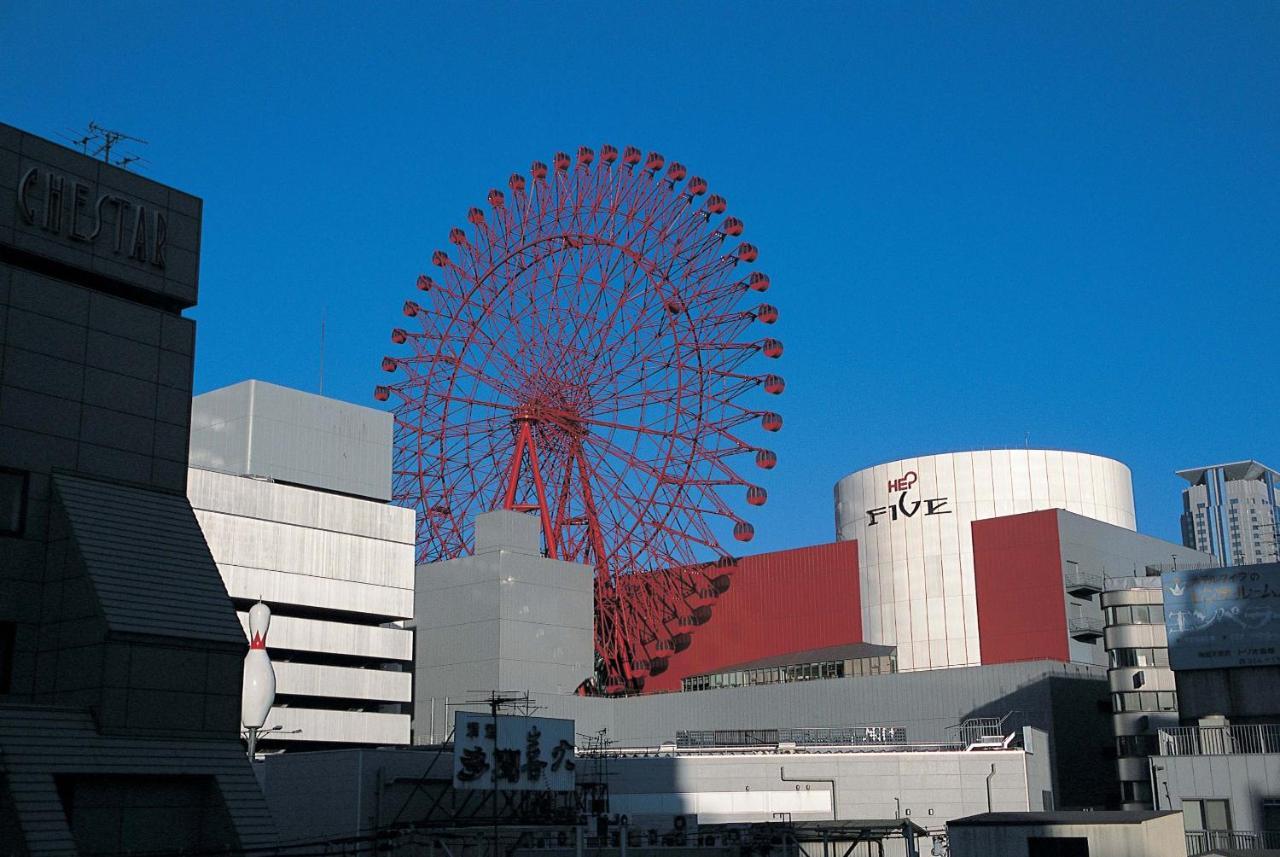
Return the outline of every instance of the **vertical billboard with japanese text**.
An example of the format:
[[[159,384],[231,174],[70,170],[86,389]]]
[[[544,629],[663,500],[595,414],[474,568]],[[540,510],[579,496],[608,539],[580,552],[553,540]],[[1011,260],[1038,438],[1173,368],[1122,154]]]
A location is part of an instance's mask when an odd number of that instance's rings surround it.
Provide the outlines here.
[[[1280,664],[1280,563],[1178,572],[1167,572],[1161,577],[1164,593],[1165,617],[1171,667],[1176,670],[1257,666]]]
[[[454,731],[453,786],[459,789],[565,791],[574,791],[575,785],[574,724],[573,720],[507,715],[492,716],[486,713],[455,711]]]

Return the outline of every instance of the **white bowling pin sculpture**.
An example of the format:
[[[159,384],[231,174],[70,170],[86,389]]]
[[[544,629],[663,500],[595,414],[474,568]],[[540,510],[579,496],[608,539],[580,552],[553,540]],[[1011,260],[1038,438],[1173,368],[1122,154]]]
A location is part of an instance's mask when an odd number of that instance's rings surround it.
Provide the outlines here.
[[[250,648],[244,660],[242,690],[242,722],[248,733],[248,755],[253,760],[258,732],[263,726],[273,704],[276,685],[274,670],[266,650],[266,638],[269,628],[271,615],[268,607],[260,601],[249,610]]]

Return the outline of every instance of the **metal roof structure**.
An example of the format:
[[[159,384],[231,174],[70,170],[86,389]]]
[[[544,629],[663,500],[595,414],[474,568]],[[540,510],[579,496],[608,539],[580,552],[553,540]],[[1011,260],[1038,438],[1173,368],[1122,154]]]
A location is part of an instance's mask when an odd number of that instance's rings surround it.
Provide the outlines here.
[[[812,663],[838,661],[874,657],[888,656],[896,652],[896,647],[867,643],[851,643],[842,645],[796,652],[754,660],[715,670],[715,672],[727,672],[740,670],[761,669]]]
[[[1219,468],[1223,469],[1225,477],[1228,481],[1261,480],[1268,472],[1274,477],[1280,478],[1280,472],[1268,467],[1260,462],[1250,459],[1234,462],[1187,469],[1176,471],[1176,475],[1184,479],[1193,485],[1201,483],[1208,471]]]
[[[989,812],[948,821],[948,826],[977,826],[1060,825],[1135,824],[1178,813],[1171,811],[1063,811],[1041,812]]]
[[[791,842],[796,844],[815,843],[839,843],[847,845],[846,856],[860,843],[879,843],[883,855],[883,841],[898,838],[917,841],[928,836],[928,832],[909,818],[889,818],[885,819],[843,819],[807,821],[747,822],[727,824],[699,824],[697,833],[720,836],[733,832],[742,846],[763,845]]]
[[[98,734],[89,712],[83,709],[18,705],[0,706],[0,765],[12,796],[13,805],[31,857],[77,853],[56,780],[61,775],[207,776],[215,779],[243,848],[275,845],[275,826],[249,763],[237,740],[187,740]]]
[[[196,639],[245,646],[245,636],[190,504],[184,496],[119,483],[54,472],[53,492],[70,528],[75,553],[81,558],[109,631]]]

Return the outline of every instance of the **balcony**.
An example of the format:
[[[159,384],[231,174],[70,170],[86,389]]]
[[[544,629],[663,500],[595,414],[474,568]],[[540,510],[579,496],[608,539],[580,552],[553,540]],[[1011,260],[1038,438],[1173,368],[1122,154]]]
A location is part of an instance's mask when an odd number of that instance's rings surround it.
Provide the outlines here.
[[[1159,754],[1163,756],[1231,755],[1280,753],[1280,724],[1250,724],[1218,727],[1173,727],[1159,730]]]
[[[1267,849],[1280,849],[1280,833],[1265,831],[1214,831],[1194,830],[1185,832],[1186,852],[1191,857],[1211,851],[1219,851],[1228,849],[1244,851]]]
[[[1072,562],[1068,567],[1064,577],[1064,582],[1067,593],[1077,597],[1090,598],[1102,591],[1104,581],[1101,573],[1084,570]]]
[[[1074,639],[1081,642],[1093,642],[1103,636],[1103,622],[1098,618],[1083,616],[1070,616],[1068,620],[1068,628],[1070,636]]]

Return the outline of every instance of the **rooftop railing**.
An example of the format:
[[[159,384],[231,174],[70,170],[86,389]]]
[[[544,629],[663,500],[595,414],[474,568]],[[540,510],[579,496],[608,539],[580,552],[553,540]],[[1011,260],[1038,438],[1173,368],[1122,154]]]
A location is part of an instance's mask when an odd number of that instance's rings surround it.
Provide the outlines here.
[[[1148,589],[1161,589],[1161,577],[1157,576],[1139,577],[1132,576],[1120,577],[1106,577],[1104,584],[1105,591]]]
[[[1209,852],[1229,849],[1245,851],[1267,849],[1280,849],[1280,833],[1265,831],[1217,831],[1193,830],[1185,832],[1186,852],[1191,857]]]
[[[1104,627],[1101,619],[1089,616],[1078,615],[1068,617],[1068,627],[1070,635],[1074,638],[1080,640],[1097,638],[1102,636]]]
[[[1172,727],[1159,730],[1159,754],[1165,756],[1229,755],[1280,753],[1280,724],[1248,724],[1217,727]]]
[[[1064,576],[1065,587],[1068,591],[1074,593],[1094,593],[1102,591],[1104,582],[1102,572],[1084,570],[1077,566],[1070,566]]]

